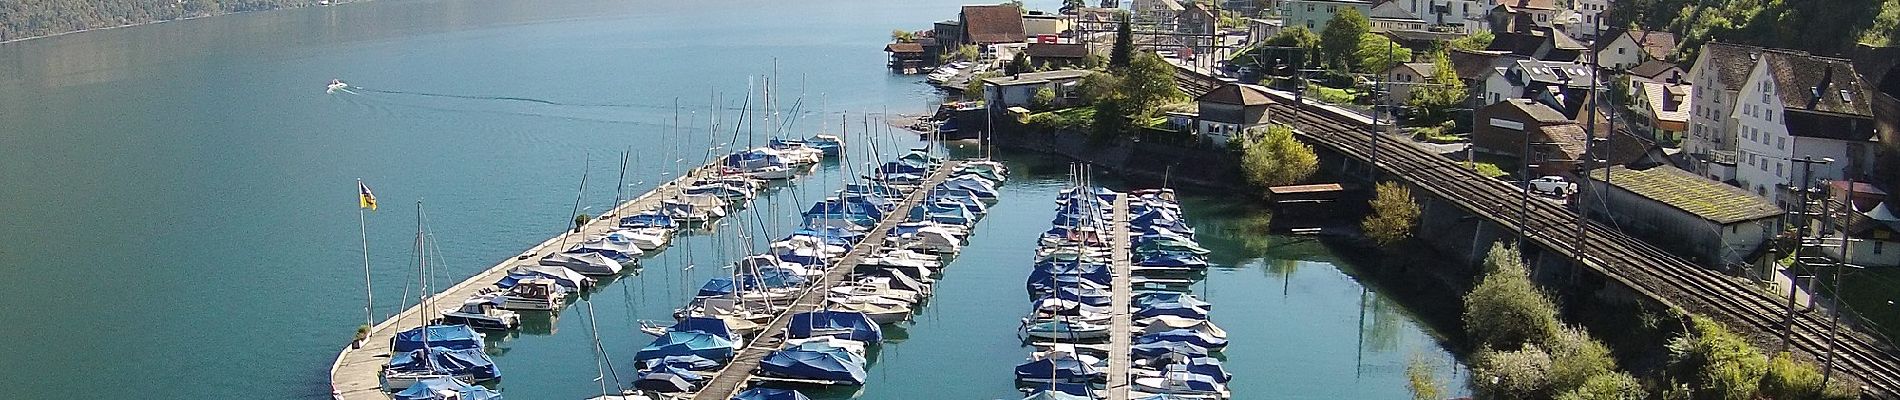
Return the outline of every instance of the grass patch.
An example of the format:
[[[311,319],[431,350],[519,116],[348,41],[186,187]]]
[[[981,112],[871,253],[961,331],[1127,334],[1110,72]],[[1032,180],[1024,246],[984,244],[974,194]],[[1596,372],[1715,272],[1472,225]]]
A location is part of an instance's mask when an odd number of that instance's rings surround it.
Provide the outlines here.
[[[1501,167],[1492,163],[1479,161],[1463,162],[1464,167],[1472,169],[1489,178],[1497,178],[1510,175],[1506,172]]]
[[[1082,106],[1055,110],[1032,114],[1027,117],[1026,123],[1035,126],[1053,130],[1089,130],[1093,126],[1095,107]]]
[[[1900,336],[1900,315],[1900,293],[1894,292],[1894,287],[1900,284],[1900,270],[1890,269],[1871,269],[1845,270],[1841,275],[1841,297],[1849,309],[1863,316],[1871,329],[1890,338]],[[1814,272],[1818,277],[1817,288],[1823,294],[1833,293],[1835,275],[1833,270],[1818,267]]]
[[[1313,99],[1327,103],[1340,104],[1353,104],[1357,97],[1353,90],[1333,88],[1317,84],[1309,83],[1308,85],[1307,96]]]

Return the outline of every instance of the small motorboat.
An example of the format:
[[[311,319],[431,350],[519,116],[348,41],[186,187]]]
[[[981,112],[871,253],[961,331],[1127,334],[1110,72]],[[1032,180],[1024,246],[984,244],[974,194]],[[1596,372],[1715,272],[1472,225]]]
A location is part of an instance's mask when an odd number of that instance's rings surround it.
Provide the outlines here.
[[[500,293],[482,293],[468,299],[457,309],[445,312],[442,317],[443,323],[456,324],[462,324],[476,329],[497,330],[511,330],[520,326],[520,318],[518,313],[500,308],[506,300]]]
[[[1189,371],[1182,365],[1171,365],[1159,377],[1143,377],[1134,379],[1133,384],[1136,390],[1150,393],[1173,394],[1196,396],[1204,396],[1221,399],[1232,397],[1225,384],[1221,383],[1214,377]]]
[[[530,310],[551,311],[558,310],[562,305],[562,300],[567,296],[567,289],[553,279],[536,277],[517,281],[515,285],[502,293],[503,299],[502,308],[513,310]]]
[[[350,86],[343,82],[338,79],[332,79],[328,84],[326,90],[326,94],[332,94],[339,90],[345,90]]]
[[[878,324],[895,324],[909,319],[913,311],[906,303],[886,298],[874,296],[847,296],[845,297],[833,297],[828,300],[827,310],[831,311],[851,313],[851,312],[862,313]]]

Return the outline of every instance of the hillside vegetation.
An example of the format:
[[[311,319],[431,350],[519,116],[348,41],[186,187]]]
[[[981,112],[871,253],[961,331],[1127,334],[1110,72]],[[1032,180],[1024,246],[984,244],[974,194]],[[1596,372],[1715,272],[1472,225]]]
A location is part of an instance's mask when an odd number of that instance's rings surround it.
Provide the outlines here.
[[[1879,46],[1894,45],[1900,36],[1900,0],[1623,0],[1612,11],[1611,21],[1629,21],[1641,26],[1678,33],[1682,36],[1680,54],[1685,61],[1704,43],[1711,40],[1771,47],[1799,49],[1819,54],[1838,54],[1853,47],[1857,41]]]
[[[245,11],[256,11],[316,4],[318,0],[9,0],[0,2],[0,42],[93,29],[113,27]]]

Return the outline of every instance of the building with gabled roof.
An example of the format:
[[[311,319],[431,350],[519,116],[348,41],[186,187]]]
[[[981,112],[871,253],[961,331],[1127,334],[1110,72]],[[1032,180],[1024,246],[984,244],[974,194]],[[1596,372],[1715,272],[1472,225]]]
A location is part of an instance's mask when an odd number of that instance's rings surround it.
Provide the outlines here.
[[[1597,62],[1606,68],[1621,70],[1631,69],[1648,61],[1663,61],[1670,60],[1676,51],[1677,39],[1673,33],[1658,31],[1620,29],[1611,31],[1603,38],[1595,42],[1592,48],[1597,57]]]
[[[966,5],[961,8],[959,20],[962,31],[962,43],[983,46],[1002,43],[1019,43],[1025,41],[1025,31],[1021,11],[1014,5]]]
[[[1254,127],[1268,124],[1269,108],[1273,101],[1265,88],[1257,85],[1234,83],[1226,83],[1196,98],[1199,120],[1197,127],[1199,132],[1215,145],[1224,145],[1227,141],[1240,138],[1243,133]]]
[[[1736,123],[1740,161],[1734,179],[1744,187],[1789,207],[1795,207],[1795,201],[1789,192],[1825,180],[1858,179],[1870,172],[1879,143],[1873,115],[1874,90],[1857,74],[1848,60],[1784,52],[1767,51],[1759,54],[1729,111]],[[1805,157],[1834,159],[1831,163],[1814,165],[1809,169],[1792,161]]]
[[[1750,256],[1756,254],[1773,234],[1782,210],[1769,200],[1735,187],[1701,177],[1693,173],[1668,166],[1634,169],[1618,166],[1591,172],[1579,186],[1580,204],[1585,212],[1597,218],[1610,220],[1623,230],[1662,249],[1707,266],[1718,268],[1740,268],[1748,265]]]

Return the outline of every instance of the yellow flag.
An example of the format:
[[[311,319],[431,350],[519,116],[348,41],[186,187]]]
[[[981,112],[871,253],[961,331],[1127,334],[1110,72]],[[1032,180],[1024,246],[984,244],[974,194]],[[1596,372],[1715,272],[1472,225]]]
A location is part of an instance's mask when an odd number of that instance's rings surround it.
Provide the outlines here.
[[[377,207],[377,200],[369,188],[359,178],[358,182],[359,190],[359,207],[364,209],[375,210]]]

